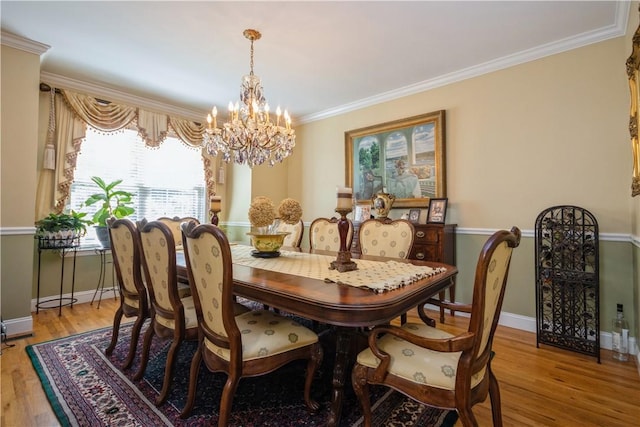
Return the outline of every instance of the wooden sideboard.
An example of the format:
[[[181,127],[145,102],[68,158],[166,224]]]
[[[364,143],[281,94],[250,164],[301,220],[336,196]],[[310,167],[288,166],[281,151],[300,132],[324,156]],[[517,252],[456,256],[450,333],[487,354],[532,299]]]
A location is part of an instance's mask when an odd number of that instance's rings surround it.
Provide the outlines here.
[[[414,224],[415,232],[413,245],[409,257],[411,259],[423,260],[441,262],[452,265],[456,265],[455,252],[455,234],[456,224]]]
[[[409,258],[411,259],[441,262],[452,265],[456,265],[455,234],[457,224],[413,224],[415,231],[413,245],[410,252]],[[353,222],[354,230],[354,234],[351,249],[352,254],[361,254],[359,239],[360,222]]]
[[[452,265],[456,265],[456,261],[455,232],[457,224],[417,224],[413,223],[415,231],[413,245],[410,251],[409,259],[411,259],[440,262]],[[351,252],[355,254],[361,254],[359,236],[360,222],[353,222],[354,233]],[[455,282],[449,289],[449,301],[455,302]],[[440,306],[440,321],[444,323],[444,309]],[[444,290],[439,296],[440,301],[445,299]],[[431,301],[435,304],[434,300]]]

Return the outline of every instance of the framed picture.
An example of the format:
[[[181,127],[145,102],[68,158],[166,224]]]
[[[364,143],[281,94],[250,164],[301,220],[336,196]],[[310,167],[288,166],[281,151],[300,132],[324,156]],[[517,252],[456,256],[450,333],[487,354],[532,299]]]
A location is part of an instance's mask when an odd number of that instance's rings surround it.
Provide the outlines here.
[[[410,209],[409,212],[408,220],[413,223],[418,223],[419,221],[420,214],[421,210],[419,209]]]
[[[444,224],[446,215],[447,206],[448,198],[433,198],[429,200],[429,205],[427,217],[427,223],[440,223]]]
[[[370,219],[371,215],[371,205],[369,204],[357,204],[355,210],[355,214],[354,221],[357,222],[362,222],[368,219]]]
[[[446,198],[445,165],[445,110],[425,114],[345,132],[345,181],[347,186],[352,188],[357,201],[370,201],[375,194],[382,192],[396,196],[393,208],[427,207],[430,198]]]

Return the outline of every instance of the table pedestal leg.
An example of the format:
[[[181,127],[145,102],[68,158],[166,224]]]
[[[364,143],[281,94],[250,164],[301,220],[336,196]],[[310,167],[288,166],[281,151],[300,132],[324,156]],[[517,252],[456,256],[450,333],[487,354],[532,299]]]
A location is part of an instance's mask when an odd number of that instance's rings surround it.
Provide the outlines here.
[[[327,426],[338,426],[340,421],[344,392],[344,388],[348,371],[350,367],[353,356],[354,332],[346,328],[337,327],[335,367],[334,367],[332,384],[333,388],[331,405],[328,423]]]

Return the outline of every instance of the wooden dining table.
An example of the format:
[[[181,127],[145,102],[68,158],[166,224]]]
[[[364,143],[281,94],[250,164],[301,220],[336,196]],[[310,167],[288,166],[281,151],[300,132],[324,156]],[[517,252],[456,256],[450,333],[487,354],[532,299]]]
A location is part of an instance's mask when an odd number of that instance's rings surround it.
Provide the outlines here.
[[[439,263],[425,261],[392,259],[395,261],[436,268],[443,271],[393,290],[378,293],[371,290],[303,276],[247,266],[234,262],[233,269],[234,293],[238,296],[262,303],[268,306],[312,320],[334,326],[336,333],[336,350],[332,384],[333,389],[328,426],[338,426],[341,415],[344,387],[347,382],[347,374],[355,359],[354,343],[365,328],[387,323],[419,305],[423,305],[431,297],[451,286],[458,271],[455,266]],[[185,280],[187,274],[184,254],[178,251],[176,260],[178,276]],[[296,258],[304,259],[304,250],[283,247],[281,256],[289,256],[294,264]],[[353,261],[361,260],[385,262],[390,258],[365,256],[361,255]],[[316,250],[308,252],[335,258],[336,253]],[[433,324],[433,319],[426,318],[421,314],[424,321]]]

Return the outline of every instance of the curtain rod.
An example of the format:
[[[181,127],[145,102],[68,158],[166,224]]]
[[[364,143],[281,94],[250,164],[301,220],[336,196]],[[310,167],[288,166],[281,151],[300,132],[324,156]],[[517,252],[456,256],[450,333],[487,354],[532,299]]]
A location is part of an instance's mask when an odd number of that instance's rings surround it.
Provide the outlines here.
[[[39,90],[44,92],[48,92],[52,89],[50,85],[41,82],[39,85]],[[57,93],[59,94],[61,93],[60,89],[56,88],[54,89],[56,94]]]
[[[51,87],[51,86],[45,83],[41,82],[39,85],[39,90],[45,92],[50,92],[52,88]],[[108,101],[97,98],[94,99],[97,101],[103,104],[110,104],[111,102],[112,101]],[[56,88],[54,88],[54,90],[56,94],[60,94],[62,93],[60,89]]]

